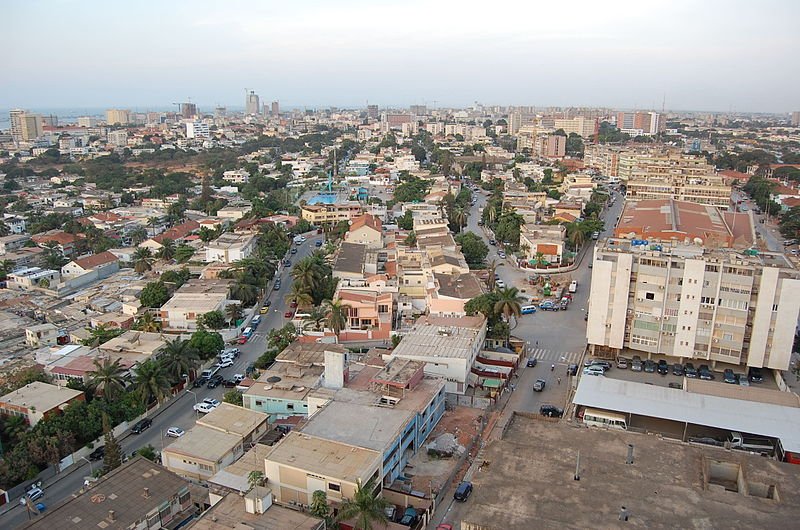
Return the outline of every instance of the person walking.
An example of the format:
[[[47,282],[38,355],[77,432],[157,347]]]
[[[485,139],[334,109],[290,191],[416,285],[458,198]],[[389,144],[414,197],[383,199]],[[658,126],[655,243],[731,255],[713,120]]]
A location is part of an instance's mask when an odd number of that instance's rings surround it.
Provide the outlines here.
[[[557,380],[557,384],[560,385],[561,379],[561,377],[558,377]]]

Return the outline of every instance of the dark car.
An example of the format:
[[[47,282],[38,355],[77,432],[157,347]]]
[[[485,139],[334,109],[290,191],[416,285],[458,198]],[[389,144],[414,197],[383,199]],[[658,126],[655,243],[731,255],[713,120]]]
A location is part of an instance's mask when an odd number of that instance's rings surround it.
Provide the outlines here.
[[[237,380],[231,379],[227,379],[223,381],[223,386],[226,388],[235,388],[238,384]]]
[[[295,254],[297,253],[297,249],[296,247],[292,247],[290,251],[291,254]]]
[[[553,405],[542,405],[540,408],[540,415],[548,417],[554,417],[559,418],[563,416],[563,410]]]
[[[567,371],[569,376],[573,376],[577,375],[578,369],[578,365],[574,363],[570,364],[569,364]]]
[[[662,359],[658,361],[657,372],[662,375],[667,375],[669,371],[669,367],[666,361]]]
[[[732,369],[729,368],[724,370],[723,375],[723,382],[729,384],[737,384],[737,380],[736,375]]]
[[[612,365],[609,361],[599,360],[594,360],[589,363],[589,366],[600,366],[604,371],[605,372],[609,371],[612,367]]]
[[[407,507],[404,513],[402,518],[400,519],[399,524],[411,527],[416,523],[418,519],[418,515],[416,509],[413,507]]]
[[[684,369],[683,365],[679,363],[676,363],[672,365],[672,371],[673,375],[678,376],[683,376],[684,374]]]
[[[472,492],[473,488],[472,482],[464,481],[459,484],[454,493],[454,499],[461,502],[465,502],[469,497]]]
[[[319,240],[315,242],[315,246],[317,247],[321,247],[323,243],[321,240]]]
[[[217,374],[210,378],[206,386],[210,389],[216,388],[218,386],[223,383],[224,379],[223,375]]]
[[[497,241],[493,239],[492,239],[489,241],[490,245],[495,246],[497,245]]]
[[[200,388],[205,385],[208,381],[208,379],[204,377],[198,377],[193,383],[193,388]]]
[[[537,379],[533,385],[533,391],[538,392],[542,392],[546,386],[546,382],[541,379]]]
[[[268,300],[264,303],[264,307],[268,308],[270,307],[272,302],[270,301],[272,300]]]
[[[89,454],[88,458],[93,461],[95,461],[103,459],[105,454],[105,447],[103,446],[99,446],[93,451]]]
[[[685,365],[684,369],[685,375],[687,378],[697,378],[698,376],[697,370],[695,368],[691,362],[687,362]]]
[[[649,373],[655,373],[657,365],[654,361],[650,359],[646,359],[644,362],[644,372]]]
[[[246,368],[245,373],[248,376],[255,372],[256,368],[255,367],[255,363],[251,362],[251,364],[250,362]]]
[[[748,373],[748,377],[751,382],[758,383],[763,383],[763,377],[762,370],[757,367],[750,367]]]
[[[534,367],[536,366],[538,361],[537,358],[533,357],[529,358],[528,357],[526,364],[527,367]]]
[[[699,378],[702,380],[713,380],[714,377],[708,365],[702,363],[698,369]]]
[[[152,419],[146,418],[139,421],[130,429],[133,434],[139,434],[141,433],[152,425]]]

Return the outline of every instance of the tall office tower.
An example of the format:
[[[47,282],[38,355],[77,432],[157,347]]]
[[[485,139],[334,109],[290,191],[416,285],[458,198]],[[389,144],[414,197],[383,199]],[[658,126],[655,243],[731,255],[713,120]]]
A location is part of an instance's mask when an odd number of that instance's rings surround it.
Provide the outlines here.
[[[9,112],[10,118],[11,130],[11,134],[14,141],[18,142],[22,140],[22,120],[25,114],[25,111],[21,109],[14,109]]]
[[[43,132],[42,121],[42,116],[35,114],[27,114],[27,113],[22,116],[21,122],[22,136],[22,140],[26,141],[30,141],[42,136]]]
[[[368,117],[373,118],[378,118],[380,114],[378,105],[367,105],[367,113]]]
[[[226,107],[223,107],[219,106],[215,108],[214,113],[215,118],[221,118],[225,117],[227,112]]]
[[[653,135],[657,134],[663,130],[665,123],[660,114],[655,112],[619,112],[617,115],[617,126],[622,132],[627,133],[633,136],[644,135]]]
[[[185,103],[181,103],[181,114],[182,118],[186,119],[190,119],[196,116],[198,112],[197,113],[197,108],[196,104],[189,102]]]
[[[106,123],[110,125],[118,124],[123,125],[127,125],[130,121],[130,111],[121,109],[108,109],[106,112]]]
[[[508,131],[509,135],[514,135],[518,133],[522,123],[522,112],[511,112],[508,117]]]
[[[274,100],[271,104],[271,115],[275,117],[279,116],[280,115],[280,111],[279,102]]]
[[[246,95],[245,110],[245,114],[252,115],[259,114],[260,107],[259,96],[252,91],[251,91]]]
[[[800,126],[800,111],[793,111],[791,117],[791,122],[792,126],[796,126],[794,127]]]

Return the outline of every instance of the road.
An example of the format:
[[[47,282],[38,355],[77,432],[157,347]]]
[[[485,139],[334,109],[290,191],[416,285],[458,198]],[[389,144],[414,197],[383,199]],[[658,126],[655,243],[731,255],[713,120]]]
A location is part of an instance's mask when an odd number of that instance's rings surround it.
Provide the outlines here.
[[[732,193],[732,199],[734,202],[742,200],[742,205],[747,206],[753,213],[757,233],[770,251],[784,252],[784,248],[782,244],[780,233],[777,228],[766,215],[754,213],[757,206],[753,201],[749,199],[748,195],[742,191],[734,190]]]
[[[205,398],[214,398],[221,401],[223,395],[228,389],[221,386],[214,389],[209,389],[205,387],[183,391],[154,414],[152,427],[138,435],[127,433],[120,440],[124,453],[129,454],[150,444],[159,452],[169,445],[175,439],[165,437],[164,433],[171,427],[179,427],[187,431],[194,425],[197,415],[193,409],[196,400],[201,401]],[[290,320],[283,317],[287,305],[283,299],[290,289],[292,281],[289,271],[283,269],[279,272],[282,282],[281,289],[277,291],[269,290],[259,307],[268,299],[272,301],[271,311],[264,315],[257,330],[246,344],[238,346],[241,351],[241,355],[232,366],[219,371],[227,379],[238,373],[244,373],[247,366],[267,350],[266,339],[270,329],[283,327]],[[91,475],[92,471],[103,465],[102,461],[89,463],[84,461],[82,465],[72,468],[67,475],[45,481],[43,487],[45,494],[43,501],[46,505],[51,506],[73,494],[81,488],[86,477]],[[0,528],[14,528],[24,523],[27,519],[27,512],[18,505],[0,517]],[[307,241],[297,248],[297,253],[288,256],[293,263],[316,250],[315,241],[322,239],[322,235],[309,236]],[[11,499],[11,503],[18,503],[20,499]]]

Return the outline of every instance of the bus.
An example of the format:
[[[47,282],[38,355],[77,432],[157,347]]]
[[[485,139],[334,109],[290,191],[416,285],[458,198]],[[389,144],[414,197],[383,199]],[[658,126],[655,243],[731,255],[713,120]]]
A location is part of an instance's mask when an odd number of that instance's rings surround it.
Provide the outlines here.
[[[583,420],[585,424],[589,426],[604,427],[615,429],[627,430],[627,424],[625,415],[596,409],[586,408],[583,414]]]

